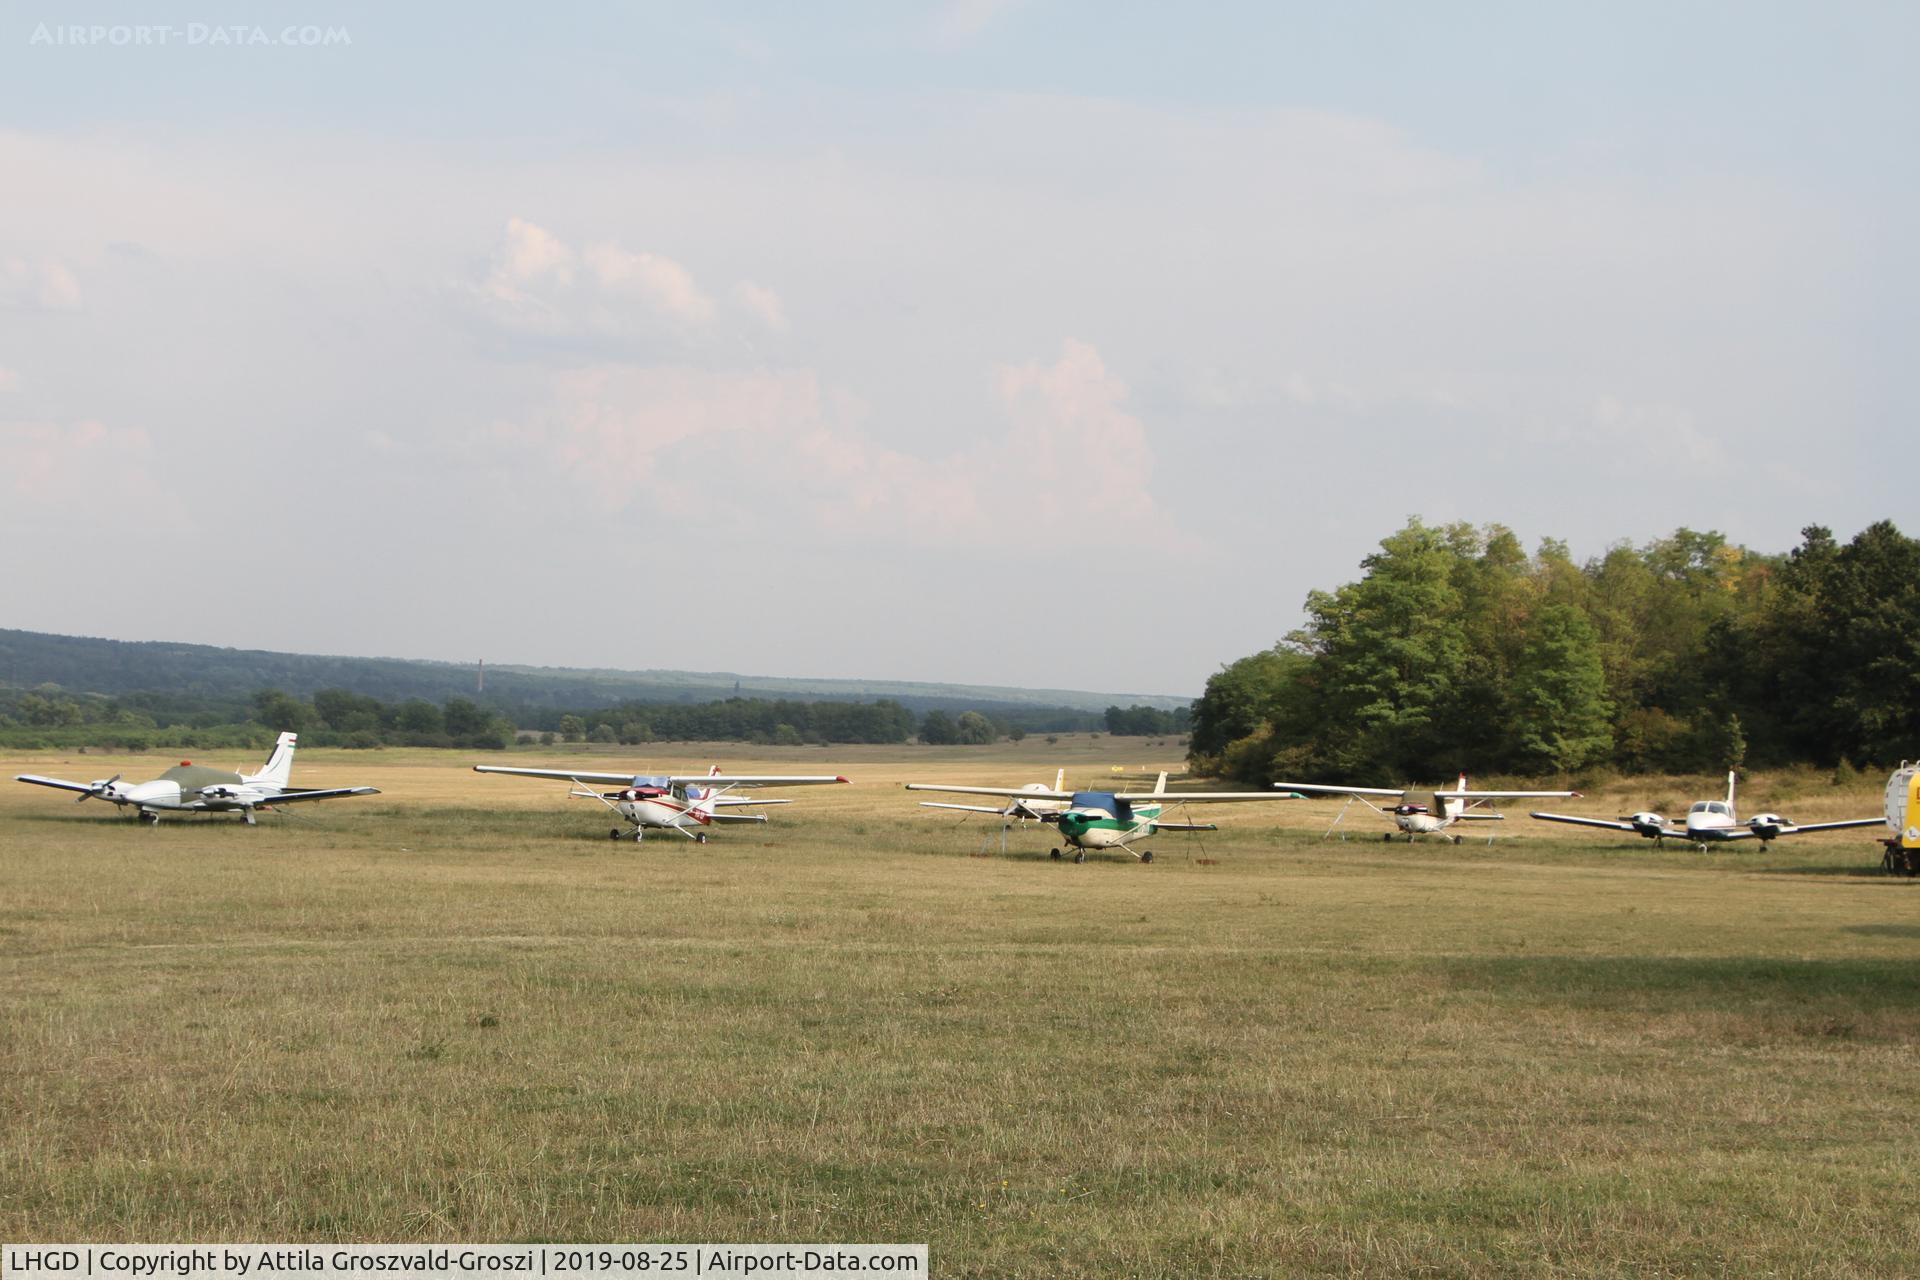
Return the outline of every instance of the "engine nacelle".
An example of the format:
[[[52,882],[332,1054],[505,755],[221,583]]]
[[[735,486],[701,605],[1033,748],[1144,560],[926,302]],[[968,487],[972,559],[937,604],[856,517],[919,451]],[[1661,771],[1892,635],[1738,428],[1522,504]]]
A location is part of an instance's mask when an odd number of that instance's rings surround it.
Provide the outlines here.
[[[1781,815],[1772,813],[1755,815],[1748,820],[1746,824],[1755,836],[1763,840],[1770,840],[1778,837],[1783,829],[1794,824]]]
[[[1653,812],[1641,811],[1623,819],[1632,824],[1638,833],[1648,837],[1660,835],[1666,829],[1666,822],[1662,815]]]

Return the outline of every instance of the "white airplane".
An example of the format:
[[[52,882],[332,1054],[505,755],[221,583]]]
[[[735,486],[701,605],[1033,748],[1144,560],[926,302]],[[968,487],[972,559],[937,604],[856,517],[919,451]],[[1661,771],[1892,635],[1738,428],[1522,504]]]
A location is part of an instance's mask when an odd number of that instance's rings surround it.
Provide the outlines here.
[[[1504,791],[1468,790],[1466,774],[1461,773],[1454,790],[1436,789],[1430,792],[1407,789],[1372,788],[1276,782],[1274,787],[1294,792],[1308,792],[1348,796],[1350,805],[1354,799],[1393,821],[1398,831],[1405,834],[1410,844],[1419,835],[1439,835],[1457,845],[1462,838],[1446,830],[1459,822],[1504,820],[1504,815],[1485,807],[1494,800],[1578,796],[1573,791]],[[1369,797],[1392,797],[1398,802],[1388,807],[1376,803]],[[1347,811],[1344,807],[1332,826],[1337,826]],[[1384,832],[1381,839],[1391,840],[1395,832]]]
[[[1029,783],[1018,789],[1007,793],[1008,801],[1000,806],[971,805],[940,802],[920,802],[920,807],[994,815],[1008,820],[1052,822],[1068,809],[1070,802],[1056,799],[1038,798],[1043,796],[1065,794],[1065,772],[1063,768],[1057,771],[1055,783],[1051,789],[1041,782]]]
[[[627,829],[611,828],[609,838],[643,840],[646,828],[670,829],[704,845],[708,837],[703,828],[712,824],[767,822],[767,815],[724,812],[739,807],[792,803],[786,799],[765,800],[730,794],[734,788],[848,783],[848,778],[836,775],[807,776],[722,774],[717,765],[706,775],[655,775],[475,765],[475,772],[565,780],[573,784],[570,797],[597,799],[632,824]],[[604,793],[589,784],[615,784],[618,789]]]
[[[1710,843],[1758,838],[1764,850],[1773,839],[1805,832],[1882,825],[1883,817],[1797,825],[1776,813],[1760,813],[1741,823],[1735,813],[1736,772],[1729,770],[1726,800],[1701,800],[1692,804],[1682,823],[1672,824],[1659,814],[1643,811],[1615,820],[1536,812],[1530,814],[1534,819],[1632,832],[1663,843],[1667,837],[1691,843],[1704,852]]]
[[[1169,805],[1286,800],[1298,798],[1273,792],[1166,792],[1166,773],[1162,772],[1151,792],[1068,791],[1060,787],[1048,791],[1029,784],[1018,789],[915,783],[906,784],[906,789],[957,794],[1000,796],[1023,805],[1047,802],[1064,803],[1057,814],[1044,820],[1057,823],[1065,844],[1074,849],[1072,861],[1082,863],[1087,849],[1122,849],[1144,864],[1153,861],[1153,851],[1133,849],[1132,843],[1161,831],[1216,831],[1216,825],[1162,821],[1161,815]],[[1057,846],[1049,851],[1054,860],[1064,856]],[[996,808],[982,811],[1000,813],[1005,810]]]
[[[123,784],[118,773],[112,778],[83,783],[34,775],[16,775],[16,781],[82,793],[76,803],[96,798],[121,806],[132,806],[138,820],[156,824],[162,812],[239,812],[248,825],[256,825],[255,810],[296,802],[350,796],[379,794],[373,787],[294,789],[289,781],[298,735],[288,732],[279,734],[275,747],[260,771],[249,776],[183,761],[150,781]]]

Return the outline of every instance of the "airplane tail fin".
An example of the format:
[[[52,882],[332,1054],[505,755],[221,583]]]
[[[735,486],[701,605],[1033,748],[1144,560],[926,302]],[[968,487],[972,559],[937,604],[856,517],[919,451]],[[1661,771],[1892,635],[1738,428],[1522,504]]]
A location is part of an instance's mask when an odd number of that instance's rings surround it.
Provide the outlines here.
[[[1730,769],[1728,773],[1728,780],[1727,803],[1730,812],[1734,811],[1737,770]]]
[[[1441,816],[1457,816],[1465,812],[1468,804],[1468,800],[1464,797],[1443,801],[1441,808]],[[1457,777],[1456,790],[1463,792],[1467,790],[1468,778],[1466,772],[1460,772]]]
[[[1161,771],[1158,776],[1153,790],[1155,794],[1161,794],[1165,792],[1167,780],[1169,775],[1167,771]]]
[[[291,768],[293,763],[297,733],[284,732],[279,735],[273,750],[259,772],[249,777],[247,781],[269,783],[283,788],[289,785]]]
[[[1057,770],[1054,790],[1057,792],[1065,790],[1065,769],[1063,767]]]
[[[710,767],[708,777],[720,775],[722,771],[721,766],[716,763]]]

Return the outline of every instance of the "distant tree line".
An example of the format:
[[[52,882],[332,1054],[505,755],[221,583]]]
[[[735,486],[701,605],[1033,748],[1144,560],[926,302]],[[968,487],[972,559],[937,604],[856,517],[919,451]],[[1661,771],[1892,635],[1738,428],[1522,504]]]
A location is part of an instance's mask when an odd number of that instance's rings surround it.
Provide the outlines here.
[[[1762,554],[1686,528],[1643,546],[1620,545],[1577,565],[1563,544],[1548,539],[1530,556],[1504,527],[1428,526],[1414,519],[1365,559],[1360,580],[1307,596],[1307,624],[1271,649],[1232,662],[1211,678],[1193,713],[1192,767],[1259,783],[1285,777],[1391,784],[1464,770],[1541,776],[1595,769],[1704,771],[1748,764],[1888,765],[1920,753],[1920,543],[1881,521],[1843,545],[1818,525],[1788,554]]]
[[[1109,706],[1104,713],[1104,721],[1107,732],[1117,735],[1160,736],[1185,733],[1191,728],[1192,706],[1185,706],[1167,710],[1136,704],[1124,709],[1116,705]]]

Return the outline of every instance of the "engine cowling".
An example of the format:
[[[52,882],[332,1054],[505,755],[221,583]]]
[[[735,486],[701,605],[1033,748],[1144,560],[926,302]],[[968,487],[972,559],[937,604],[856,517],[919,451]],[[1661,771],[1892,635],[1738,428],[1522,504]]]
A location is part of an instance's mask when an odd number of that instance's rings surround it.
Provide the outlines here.
[[[1793,824],[1781,815],[1772,813],[1753,815],[1746,824],[1755,836],[1763,840],[1770,840],[1778,837],[1783,829]]]
[[[1645,836],[1652,837],[1660,834],[1665,830],[1666,822],[1662,815],[1648,811],[1634,813],[1623,820],[1632,824],[1636,831]]]

